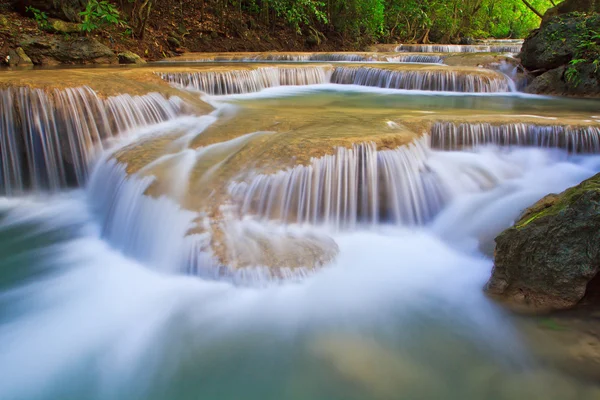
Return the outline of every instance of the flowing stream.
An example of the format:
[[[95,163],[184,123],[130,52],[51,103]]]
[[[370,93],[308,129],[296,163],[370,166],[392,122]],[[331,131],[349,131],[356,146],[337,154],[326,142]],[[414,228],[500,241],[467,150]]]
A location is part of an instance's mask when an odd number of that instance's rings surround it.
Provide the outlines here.
[[[547,194],[561,191],[600,171],[600,119],[597,102],[549,98],[519,94],[507,75],[487,70],[479,74],[450,69],[391,71],[366,66],[296,67],[290,65],[200,72],[165,68],[152,71],[186,94],[201,97],[215,109],[208,113],[195,112],[181,97],[155,93],[139,96],[102,97],[88,87],[49,91],[18,88],[0,92],[0,399],[158,399],[296,399],[300,400],[431,399],[600,399],[600,387],[547,365],[530,350],[516,319],[485,296],[483,288],[492,270],[493,237],[513,223],[523,210]]]

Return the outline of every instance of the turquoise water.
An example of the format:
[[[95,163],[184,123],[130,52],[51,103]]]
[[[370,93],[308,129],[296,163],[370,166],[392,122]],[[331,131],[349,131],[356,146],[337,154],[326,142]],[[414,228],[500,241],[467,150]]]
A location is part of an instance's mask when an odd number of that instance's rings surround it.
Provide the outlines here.
[[[0,201],[0,399],[121,400],[236,399],[360,400],[371,399],[473,399],[500,400],[527,399],[598,399],[598,388],[548,367],[527,348],[519,326],[511,315],[485,297],[482,289],[489,277],[493,261],[480,251],[480,245],[511,224],[523,209],[547,193],[560,191],[600,171],[599,156],[574,156],[555,150],[482,148],[467,152],[431,152],[428,166],[450,171],[443,184],[457,193],[432,223],[422,227],[384,226],[360,227],[351,231],[335,231],[322,226],[302,227],[310,232],[331,236],[341,250],[335,261],[301,281],[245,283],[206,279],[181,271],[159,268],[143,254],[175,254],[184,239],[174,234],[189,216],[173,203],[139,195],[133,188],[112,203],[105,202],[97,190],[115,184],[102,173],[115,166],[100,157],[87,187],[54,194],[34,194]],[[447,107],[515,110],[522,112],[572,110],[591,113],[594,103],[510,96],[399,96],[375,90],[338,92],[303,88],[274,99],[266,91],[263,99],[250,101],[295,105],[361,107],[397,107],[430,110]],[[119,206],[127,218],[113,220],[124,231],[142,238],[142,245],[131,251],[123,242],[132,238],[107,233],[108,216]],[[138,187],[136,176],[118,181],[123,189]],[[488,178],[485,186],[473,185],[473,170]],[[249,220],[268,233],[272,223]]]

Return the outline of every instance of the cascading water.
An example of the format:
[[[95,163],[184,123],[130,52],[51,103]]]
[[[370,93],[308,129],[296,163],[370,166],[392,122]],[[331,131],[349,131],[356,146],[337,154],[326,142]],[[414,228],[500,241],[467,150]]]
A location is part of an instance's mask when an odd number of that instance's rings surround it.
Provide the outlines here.
[[[336,154],[312,160],[309,166],[300,166],[271,175],[259,175],[250,177],[247,182],[233,183],[230,189],[232,196],[240,205],[242,216],[252,212],[262,217],[300,223],[325,224],[339,228],[343,227],[354,228],[359,222],[375,224],[387,221],[397,224],[423,224],[431,219],[441,208],[448,196],[444,186],[427,167],[428,137],[408,147],[378,152],[374,143],[355,145],[350,149],[338,148]]]
[[[269,162],[262,166],[239,156],[244,149],[254,156],[269,154],[270,138],[291,139],[301,132],[282,123],[297,111],[278,98],[264,99],[269,93],[215,99],[216,112],[207,116],[181,116],[180,100],[151,96],[101,99],[83,89],[2,97],[1,137],[2,191],[15,197],[0,197],[0,344],[0,398],[26,400],[158,400],[262,398],[270,399],[382,400],[399,398],[512,400],[526,398],[597,400],[600,389],[591,382],[574,379],[533,356],[517,321],[486,298],[481,289],[490,274],[493,261],[482,252],[502,229],[509,227],[522,210],[546,194],[561,191],[600,171],[596,124],[590,122],[552,127],[509,123],[433,125],[430,138],[423,136],[407,146],[389,150],[396,135],[423,135],[404,126],[422,117],[421,127],[448,114],[456,122],[472,102],[478,101],[482,120],[502,121],[496,109],[485,115],[485,106],[523,110],[523,100],[545,114],[588,115],[583,102],[512,95],[441,95],[328,85],[321,89],[305,88],[315,103],[297,101],[296,108],[309,107],[299,118],[307,130],[325,124],[332,131],[306,140],[301,151],[328,149],[310,162],[273,173]],[[92,171],[84,187],[47,194],[44,184],[19,198],[12,172],[28,140],[33,154],[57,154],[71,134],[75,144],[98,144],[114,137],[110,152],[99,147],[97,157],[80,158]],[[244,107],[258,114],[266,108],[276,116],[267,125],[276,131],[244,132],[237,136],[218,130],[228,121],[251,125]],[[360,113],[373,115],[366,120],[385,149],[335,129]],[[198,77],[196,89],[215,94],[252,92],[254,83],[222,88],[224,71],[211,84],[208,77]],[[39,163],[41,174],[61,176],[59,161]],[[320,113],[319,89],[329,97],[332,113]],[[321,262],[319,269],[291,268],[309,257]],[[223,263],[214,242],[226,243],[231,265]],[[224,192],[209,187],[205,175],[224,180]],[[52,133],[52,140],[27,139],[29,131]],[[272,257],[284,260],[275,277],[269,268]],[[298,99],[298,89],[280,88],[290,102]],[[189,76],[180,75],[170,83],[193,87]],[[276,87],[305,78],[289,77],[272,81]],[[193,205],[204,199],[215,214]],[[235,170],[234,180],[224,179],[229,168]],[[363,95],[359,109],[354,102]]]
[[[449,53],[473,53],[486,52],[509,53],[519,53],[521,50],[522,44],[508,45],[419,45],[401,44],[396,49],[397,52],[426,52]]]
[[[336,84],[347,84],[396,89],[457,92],[480,92],[487,93],[516,91],[514,82],[504,74],[488,70],[475,73],[449,69],[421,70],[401,70],[365,67],[337,67],[333,70],[329,67],[299,67],[295,68],[277,67],[262,67],[251,70],[244,70],[168,73],[159,73],[164,80],[179,87],[201,91],[213,95],[239,94],[256,92],[272,87],[296,85],[310,85],[331,83]]]
[[[387,62],[408,63],[423,63],[442,64],[444,59],[440,56],[436,55],[404,55],[400,56],[392,56],[386,57]]]
[[[213,95],[223,95],[256,92],[271,87],[290,85],[305,85],[320,84],[329,82],[330,68],[321,67],[280,68],[274,67],[266,67],[249,70],[215,71],[188,73],[162,73],[158,74],[165,80],[181,87],[197,90]]]
[[[174,97],[167,99],[158,93],[141,96],[123,95],[102,99],[90,88],[55,90],[49,93],[39,89],[21,88],[0,90],[0,126],[2,130],[0,153],[0,193],[11,195],[21,193],[29,187],[34,191],[45,189],[55,191],[70,185],[80,186],[85,180],[88,165],[95,153],[102,148],[103,141],[138,127],[156,123],[176,116],[181,110],[181,99]]]
[[[505,146],[528,146],[563,149],[573,153],[589,153],[596,154],[600,153],[600,126],[589,126],[577,127],[554,125],[544,125],[521,123],[515,123],[494,125],[489,123],[467,123],[457,124],[449,122],[440,122],[434,124],[431,129],[431,135],[432,147],[445,150],[457,150],[468,147],[473,147],[490,144]]]
[[[469,73],[453,70],[436,70],[432,71],[424,70],[391,70],[363,67],[358,68],[346,67],[336,67],[331,77],[331,82],[337,84],[349,84],[397,89],[458,92],[506,92],[515,91],[514,83],[506,75],[490,71],[480,74]]]

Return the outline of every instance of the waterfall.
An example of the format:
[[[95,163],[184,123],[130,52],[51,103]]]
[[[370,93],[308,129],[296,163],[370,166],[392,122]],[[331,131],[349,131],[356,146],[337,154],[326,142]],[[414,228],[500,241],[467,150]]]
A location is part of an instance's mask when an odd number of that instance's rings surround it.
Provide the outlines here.
[[[224,95],[256,92],[270,87],[292,85],[306,85],[328,83],[330,78],[330,67],[302,67],[290,68],[264,67],[249,70],[211,71],[188,73],[159,73],[159,76],[170,83],[183,87],[201,91],[213,95]]]
[[[466,147],[475,147],[480,145],[491,144],[503,146],[530,146],[562,149],[575,153],[600,153],[600,126],[585,126],[579,127],[556,125],[541,125],[522,123],[514,123],[495,125],[488,123],[465,123],[457,124],[449,122],[438,122],[431,127],[431,140],[433,148],[448,150],[456,150]]]
[[[86,87],[57,90],[51,92],[23,87],[0,90],[0,160],[0,193],[11,195],[19,194],[28,189],[53,191],[72,185],[80,185],[86,180],[88,163],[98,148],[102,148],[103,140],[110,138],[139,126],[151,124],[171,118],[181,112],[181,99],[174,97],[167,99],[156,93],[140,96],[121,95],[102,99],[91,89]]]
[[[392,56],[386,57],[387,62],[408,63],[422,63],[443,64],[443,57],[435,55],[403,55],[401,56]]]
[[[514,83],[506,75],[491,71],[486,71],[482,73],[463,72],[450,69],[446,70],[441,69],[431,70],[422,69],[408,70],[394,70],[366,67],[336,67],[331,77],[331,82],[338,84],[351,84],[387,88],[413,90],[462,92],[506,92],[515,91]]]
[[[298,166],[272,174],[258,174],[245,181],[231,183],[230,192],[234,201],[241,206],[241,214],[253,213],[265,218],[302,223],[325,224],[339,228],[355,226],[359,222],[373,224],[384,221],[411,224],[422,224],[431,219],[440,209],[446,197],[443,187],[427,169],[426,163],[428,148],[427,137],[410,145],[391,150],[377,151],[374,143],[355,144],[352,148],[337,148],[335,154],[311,159],[309,166]]]
[[[331,67],[265,67],[246,70],[158,73],[163,79],[176,86],[200,91],[213,95],[224,95],[256,92],[272,87],[290,85],[307,85],[331,83],[336,84],[350,84],[394,89],[463,92],[482,92],[486,93],[515,91],[514,81],[500,72],[486,70],[471,72],[449,69],[391,69],[367,67],[344,67],[335,67],[331,73]]]
[[[361,54],[333,53],[272,53],[268,54],[262,53],[251,55],[244,54],[236,55],[219,55],[212,57],[202,57],[194,59],[187,56],[183,62],[250,62],[273,61],[308,62],[311,61],[336,62],[363,62],[376,61],[375,57]],[[179,59],[163,60],[162,62],[182,62]]]
[[[417,44],[413,45],[407,44],[401,44],[394,50],[398,52],[417,52],[440,53],[470,53],[487,52],[510,53],[519,53],[521,50],[522,44],[508,45],[421,45]]]

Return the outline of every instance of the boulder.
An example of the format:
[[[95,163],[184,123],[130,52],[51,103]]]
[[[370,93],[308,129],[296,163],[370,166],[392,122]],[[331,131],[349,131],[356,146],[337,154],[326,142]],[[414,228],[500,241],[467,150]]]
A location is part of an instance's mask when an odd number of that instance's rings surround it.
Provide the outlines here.
[[[112,64],[117,63],[117,56],[106,46],[91,37],[80,37],[69,39],[59,36],[45,37],[23,36],[20,44],[23,49],[29,56],[34,64],[39,65],[80,64]]]
[[[566,82],[564,80],[564,74],[566,67],[562,66],[546,72],[538,76],[523,90],[528,93],[536,94],[559,95],[566,93],[568,91]]]
[[[85,9],[88,2],[88,0],[12,0],[11,2],[14,8],[21,13],[26,13],[27,7],[32,7],[47,13],[48,16],[72,22],[80,22],[81,20],[79,13]]]
[[[146,62],[145,60],[140,57],[140,56],[130,51],[125,51],[127,52],[119,53],[118,56],[119,64],[145,64]]]
[[[571,308],[580,302],[584,297],[597,299],[600,288],[600,225],[600,173],[576,186],[558,195],[550,195],[541,200],[525,212],[515,225],[502,233],[496,238],[495,259],[492,275],[486,287],[488,293],[515,308],[525,311],[547,311]]]
[[[8,59],[7,59],[9,66],[32,66],[33,64],[31,59],[27,55],[22,48],[18,47],[19,48],[9,50],[8,55]]]
[[[531,71],[541,70],[546,71],[557,68],[570,62],[573,58],[579,44],[582,28],[594,31],[600,30],[600,15],[596,15],[589,17],[584,16],[578,13],[560,15],[552,18],[540,28],[534,31],[526,38],[519,56],[524,67]]]
[[[548,71],[537,77],[525,88],[525,92],[535,94],[587,97],[600,97],[600,72],[593,63],[584,63],[576,66],[565,67],[564,66]],[[574,68],[574,78],[568,79],[566,74],[567,68]]]
[[[542,24],[544,24],[549,21],[552,17],[563,14],[574,12],[582,12],[586,13],[593,12],[600,12],[600,0],[566,0],[561,3],[547,10],[543,17]]]

